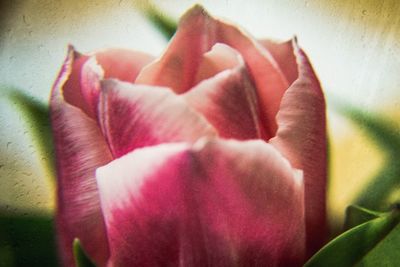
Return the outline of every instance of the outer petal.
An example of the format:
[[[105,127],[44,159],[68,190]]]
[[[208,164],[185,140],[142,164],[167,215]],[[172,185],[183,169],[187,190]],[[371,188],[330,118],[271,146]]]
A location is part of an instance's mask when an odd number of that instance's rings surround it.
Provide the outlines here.
[[[84,248],[97,264],[104,265],[108,257],[108,247],[102,215],[100,208],[96,181],[94,177],[96,168],[111,161],[111,155],[96,123],[78,108],[71,105],[64,100],[62,90],[68,79],[74,81],[76,73],[72,69],[80,59],[79,55],[70,48],[65,63],[53,88],[50,103],[51,117],[55,146],[58,184],[57,219],[57,226],[60,252],[65,266],[74,266],[72,251],[72,243],[75,236],[80,239]]]
[[[81,55],[75,51],[76,59],[73,63],[71,76],[65,83],[62,89],[63,95],[65,99],[68,103],[81,109],[87,114],[94,118],[97,110],[97,104],[99,92],[99,79],[104,78],[115,78],[124,81],[133,82],[141,69],[146,65],[153,60],[153,57],[144,53],[122,49],[110,49],[86,55]]]
[[[236,53],[236,66],[221,72],[217,75],[213,74],[210,78],[201,82],[192,89],[183,95],[190,105],[205,116],[210,123],[216,128],[221,137],[238,139],[242,140],[251,139],[261,139],[262,124],[260,123],[258,105],[257,101],[256,90],[253,86],[241,57],[230,48],[218,45],[218,49],[213,49],[213,55],[207,55],[204,61],[203,68],[209,67],[201,73],[218,71],[228,66],[220,63],[220,54]]]
[[[136,85],[115,80],[107,80],[102,83],[102,92],[99,109],[99,117],[103,132],[107,140],[114,157],[119,157],[137,148],[147,146],[168,142],[184,141],[193,142],[203,136],[211,136],[216,135],[214,128],[199,114],[189,107],[183,99],[176,95],[167,88],[141,85]]]
[[[285,159],[271,146],[261,141],[240,142],[215,140],[201,144],[197,144],[192,148],[185,144],[168,144],[136,150],[97,170],[97,178],[100,191],[102,207],[105,215],[111,254],[111,266],[288,266],[295,266],[301,264],[304,247],[303,187],[301,172],[293,170]]]
[[[275,134],[276,126],[275,118],[283,94],[287,88],[288,84],[278,65],[268,51],[254,39],[234,26],[210,17],[202,7],[196,5],[183,16],[179,24],[178,30],[167,50],[159,60],[144,68],[139,75],[136,81],[138,83],[172,87],[175,92],[182,93],[188,90],[194,85],[201,60],[204,53],[210,50],[215,43],[224,43],[236,49],[243,57],[255,82],[260,99],[261,111],[261,116],[268,130],[269,138]]]
[[[295,167],[304,170],[305,188],[306,222],[308,255],[310,255],[318,249],[324,242],[326,235],[326,200],[327,160],[326,117],[325,116],[325,103],[323,94],[317,78],[305,53],[298,46],[294,41],[295,53],[298,64],[299,77],[290,87],[285,94],[277,117],[278,125],[277,135],[270,142],[279,149],[290,162]]]

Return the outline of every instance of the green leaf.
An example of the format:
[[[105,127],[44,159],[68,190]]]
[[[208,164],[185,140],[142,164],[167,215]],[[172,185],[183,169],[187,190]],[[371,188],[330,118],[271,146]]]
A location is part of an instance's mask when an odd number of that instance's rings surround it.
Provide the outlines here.
[[[162,33],[167,40],[171,39],[172,37],[175,33],[177,28],[177,24],[176,20],[163,13],[151,3],[148,2],[142,9],[144,13],[146,16],[159,31],[161,33]]]
[[[399,225],[400,215],[398,208],[379,217],[359,225],[345,232],[330,242],[312,257],[305,265],[306,267],[325,266],[338,266],[342,267],[355,266],[384,266],[382,265],[373,265],[377,259],[387,262],[399,261],[399,254],[398,249],[400,229]],[[386,266],[396,266],[394,265],[383,265]]]
[[[361,224],[371,220],[377,218],[383,214],[378,212],[373,211],[354,205],[351,206],[349,206],[346,210],[346,215],[345,220],[344,229],[347,230]]]
[[[5,211],[0,211],[0,266],[30,266],[58,266],[56,248],[54,237],[55,237],[52,217],[48,215],[38,214],[29,215],[31,214],[6,214]]]
[[[388,118],[375,114],[370,114],[345,104],[334,101],[334,107],[343,114],[361,127],[371,139],[380,149],[384,154],[384,166],[379,170],[377,175],[372,179],[355,199],[355,204],[374,210],[387,210],[390,205],[388,197],[400,186],[400,164],[398,164],[398,160],[400,157],[400,129],[395,127],[396,123],[387,119]]]
[[[73,242],[73,249],[75,258],[75,262],[77,267],[90,267],[95,266],[93,263],[86,254],[83,249],[80,243],[79,239],[76,238]]]
[[[372,252],[367,255],[359,262],[357,266],[369,267],[384,266],[390,267],[391,266],[395,267],[399,266],[400,256],[400,251],[399,247],[400,241],[400,224],[397,224],[395,228],[387,235],[385,239],[378,243]]]
[[[46,168],[54,178],[55,169],[54,171],[54,160],[53,143],[51,127],[50,122],[50,117],[48,105],[35,99],[23,92],[19,90],[14,89],[10,89],[9,97],[21,113],[28,124],[34,141],[38,147],[43,158],[45,158]]]

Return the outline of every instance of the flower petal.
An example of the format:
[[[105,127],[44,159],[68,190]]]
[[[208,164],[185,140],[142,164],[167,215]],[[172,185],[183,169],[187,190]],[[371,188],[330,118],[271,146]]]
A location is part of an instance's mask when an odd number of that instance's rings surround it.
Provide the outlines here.
[[[326,131],[325,100],[319,82],[305,53],[304,53],[294,41],[296,59],[297,57],[299,77],[289,88],[283,97],[280,110],[277,115],[278,129],[276,136],[269,141],[278,148],[294,167],[304,170],[305,188],[306,222],[308,255],[310,255],[321,247],[326,237],[326,201],[327,161],[327,142]]]
[[[101,266],[105,264],[109,254],[102,213],[100,209],[95,173],[96,168],[107,163],[112,159],[106,143],[95,121],[90,118],[80,109],[66,102],[63,97],[62,90],[70,76],[74,75],[73,70],[80,58],[78,54],[70,48],[65,62],[53,88],[50,102],[51,120],[52,124],[56,156],[58,185],[57,218],[57,226],[60,252],[65,266],[73,266],[72,244],[75,237],[79,238],[85,250],[94,261]]]
[[[298,72],[297,67],[296,58],[294,54],[294,49],[293,42],[296,42],[294,37],[294,39],[283,42],[276,42],[269,40],[264,39],[259,41],[272,55],[275,60],[278,64],[281,70],[285,76],[288,84],[292,84],[298,77]]]
[[[270,145],[260,141],[241,142],[216,140],[206,141],[202,140],[193,147],[185,143],[165,144],[136,150],[98,169],[96,175],[101,197],[101,204],[105,217],[111,253],[110,261],[113,266],[287,266],[300,265],[304,248],[304,235],[303,184],[301,172],[291,168],[289,163]]]
[[[63,96],[59,96],[64,99],[66,103],[79,108],[85,112],[87,112],[89,109],[82,94],[81,87],[81,71],[83,66],[89,57],[80,53],[75,50],[73,46],[70,45],[68,48],[68,54],[73,53],[73,60],[71,60],[68,72],[68,75],[65,76],[65,80],[61,86],[55,90],[59,90],[61,95]]]
[[[113,78],[128,82],[134,82],[137,76],[143,67],[147,65],[154,60],[154,57],[142,52],[125,49],[110,49],[102,51],[93,54],[96,58],[98,62],[102,67],[104,71],[104,78],[109,79]]]
[[[142,84],[164,86],[169,87],[177,93],[183,93],[192,87],[197,74],[197,70],[201,62],[203,54],[209,50],[215,43],[214,37],[208,33],[215,31],[215,26],[212,20],[208,15],[200,14],[204,11],[195,7],[186,13],[182,18],[179,23],[178,29],[161,58],[146,67],[142,70],[137,78],[135,83]]]
[[[232,25],[219,21],[220,41],[227,44],[237,50],[241,54],[245,61],[249,71],[254,81],[257,91],[260,108],[260,115],[269,138],[275,135],[277,127],[275,118],[279,108],[282,97],[288,86],[288,84],[278,65],[269,52],[252,37],[236,27]]]
[[[106,78],[115,78],[124,81],[133,82],[141,69],[153,60],[153,57],[145,53],[122,49],[109,49],[86,55],[82,55],[74,50],[76,59],[73,63],[71,73],[68,79],[65,83],[62,89],[63,95],[65,99],[68,103],[81,109],[94,119],[97,112],[97,104],[99,92],[99,79]]]
[[[220,136],[226,138],[232,138],[241,140],[262,138],[262,124],[260,123],[257,99],[256,90],[253,86],[243,62],[240,62],[236,67],[224,71],[208,79],[201,82],[189,91],[182,95],[190,105],[206,117],[206,118],[217,130]],[[206,65],[217,66],[218,62],[214,63],[216,58],[208,57]],[[209,71],[219,71],[220,65],[212,70],[210,67]]]
[[[155,145],[161,143],[182,141],[193,142],[203,136],[211,136],[216,135],[215,129],[199,114],[189,107],[185,101],[180,97],[176,95],[167,88],[143,85],[136,85],[115,80],[106,80],[102,82],[102,91],[99,108],[99,118],[103,133],[107,140],[114,157],[119,157],[137,148],[147,146]]]
[[[138,83],[171,87],[176,93],[182,93],[188,90],[195,85],[196,78],[203,54],[210,50],[215,43],[223,43],[228,45],[237,50],[243,57],[249,69],[249,71],[255,83],[260,100],[261,112],[261,117],[263,121],[269,137],[274,136],[276,131],[276,123],[275,119],[281,100],[283,94],[288,87],[288,84],[278,65],[268,51],[253,38],[236,27],[227,23],[213,18],[200,6],[196,5],[183,16],[179,24],[178,29],[167,50],[160,59],[144,68],[139,75],[136,81]]]
[[[99,66],[97,62],[95,57],[91,57],[83,64],[81,72],[81,83],[80,81],[81,90],[80,90],[83,98],[86,104],[85,109],[86,114],[92,118],[96,120],[97,118],[97,110],[100,92],[101,90],[100,82],[104,77],[104,71],[100,65]]]
[[[211,50],[203,54],[202,57],[201,62],[198,69],[195,81],[195,84],[197,84],[203,80],[210,78],[223,71],[228,69],[232,69],[238,66],[243,64],[243,60],[238,52],[226,45],[220,43],[216,43]]]

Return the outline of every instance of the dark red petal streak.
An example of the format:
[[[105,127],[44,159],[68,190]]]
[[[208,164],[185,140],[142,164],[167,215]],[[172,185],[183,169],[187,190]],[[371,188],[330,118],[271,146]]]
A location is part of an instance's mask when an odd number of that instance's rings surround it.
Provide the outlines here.
[[[111,161],[111,155],[95,121],[86,116],[84,112],[77,107],[73,106],[65,101],[61,91],[73,68],[75,60],[79,60],[79,55],[70,48],[67,58],[52,91],[50,107],[56,157],[57,175],[57,198],[57,227],[60,253],[65,266],[75,266],[72,251],[72,242],[75,237],[80,239],[85,250],[89,255],[99,266],[103,266],[108,258],[108,246],[102,214],[100,208],[95,173],[95,169]]]
[[[271,146],[261,141],[253,141],[245,142],[215,140],[198,143],[192,148],[186,144],[167,144],[139,149],[122,157],[99,169],[96,174],[100,191],[102,208],[105,216],[111,255],[110,262],[114,266],[297,266],[301,262],[304,249],[304,225],[303,186],[301,172],[292,169],[287,161]]]
[[[294,43],[297,60],[299,77],[289,88],[283,97],[281,107],[277,117],[278,127],[277,136],[269,141],[280,150],[287,159],[291,162],[293,166],[304,171],[307,242],[308,252],[309,256],[321,247],[326,237],[326,193],[327,171],[327,140],[326,133],[325,100],[318,80],[305,53]]]
[[[160,87],[141,85],[136,85],[115,80],[106,80],[102,82],[102,91],[98,116],[102,127],[103,133],[107,140],[114,157],[119,157],[139,147],[150,146],[162,143],[181,141],[193,142],[203,136],[211,136],[216,135],[214,128],[199,114],[198,114],[180,97],[174,94],[170,89]]]

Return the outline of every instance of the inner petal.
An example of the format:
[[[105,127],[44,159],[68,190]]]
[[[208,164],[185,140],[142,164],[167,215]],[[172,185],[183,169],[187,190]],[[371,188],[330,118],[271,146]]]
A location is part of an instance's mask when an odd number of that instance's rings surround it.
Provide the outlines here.
[[[141,85],[136,85],[116,80],[105,80],[101,83],[102,91],[100,96],[98,116],[100,125],[112,152],[114,157],[119,157],[139,147],[152,146],[161,143],[166,143],[180,141],[193,142],[204,136],[212,136],[216,134],[214,128],[206,121],[202,115],[197,113],[178,96],[167,88]]]
[[[230,47],[224,44],[220,43],[216,43],[211,50],[203,54],[202,58],[195,80],[195,84],[196,84],[215,75],[223,70],[232,69],[240,64],[241,64],[242,60],[239,53]]]
[[[243,64],[231,69],[225,70],[214,76],[201,82],[182,96],[189,104],[206,118],[209,122],[218,132],[219,136],[226,138],[230,138],[242,140],[253,139],[262,139],[264,136],[264,129],[260,122],[256,91],[249,77],[245,67]]]

